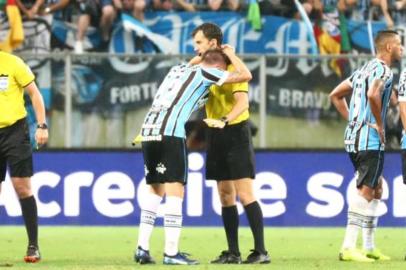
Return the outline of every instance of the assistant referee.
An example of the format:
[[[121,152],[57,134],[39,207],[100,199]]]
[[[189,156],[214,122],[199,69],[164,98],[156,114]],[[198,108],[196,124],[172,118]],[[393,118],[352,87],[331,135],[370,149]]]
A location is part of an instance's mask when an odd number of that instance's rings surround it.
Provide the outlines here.
[[[19,57],[0,51],[0,193],[1,191],[1,183],[5,180],[7,167],[9,167],[9,172],[13,186],[19,199],[28,236],[28,246],[26,255],[23,260],[33,263],[39,261],[41,258],[38,245],[38,224],[37,205],[31,189],[31,177],[33,174],[33,168],[32,153],[27,122],[26,117],[27,113],[24,104],[24,88],[30,97],[34,109],[37,122],[37,129],[35,135],[35,140],[38,146],[45,144],[48,139],[48,132],[45,117],[45,108],[42,96],[34,81],[35,77],[31,70]]]

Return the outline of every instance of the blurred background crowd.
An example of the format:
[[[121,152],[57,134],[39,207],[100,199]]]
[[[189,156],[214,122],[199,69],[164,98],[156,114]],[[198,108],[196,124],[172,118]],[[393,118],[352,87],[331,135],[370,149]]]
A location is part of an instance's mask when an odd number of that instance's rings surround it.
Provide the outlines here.
[[[12,22],[17,13],[12,13],[6,18],[6,10],[8,6],[16,6],[24,21],[52,14],[53,17],[76,25],[77,29],[73,49],[77,53],[83,53],[84,49],[83,42],[87,31],[90,26],[96,27],[100,33],[102,41],[98,49],[102,51],[105,50],[111,33],[111,29],[123,13],[131,16],[142,23],[145,18],[145,12],[167,11],[172,12],[225,11],[240,13],[249,13],[252,5],[258,7],[256,16],[271,15],[300,20],[303,15],[299,11],[297,5],[294,0],[0,0],[0,10],[4,10],[3,17]],[[315,25],[328,23],[327,27],[334,29],[334,25],[339,25],[342,20],[348,19],[364,21],[384,21],[388,28],[394,28],[398,25],[406,24],[406,0],[300,0],[301,5],[309,18]],[[346,50],[345,45],[341,50]]]

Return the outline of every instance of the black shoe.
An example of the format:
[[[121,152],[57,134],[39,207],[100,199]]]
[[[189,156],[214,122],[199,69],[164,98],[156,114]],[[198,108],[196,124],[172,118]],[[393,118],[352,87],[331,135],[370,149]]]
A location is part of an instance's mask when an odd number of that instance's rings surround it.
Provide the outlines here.
[[[271,260],[267,252],[265,253],[261,253],[255,250],[251,250],[251,254],[249,254],[247,258],[243,263],[246,264],[267,264],[271,262]]]
[[[241,264],[242,262],[241,257],[238,253],[238,255],[229,251],[222,251],[222,252],[219,256],[219,257],[209,263],[216,264]]]
[[[41,256],[38,247],[34,245],[29,245],[27,249],[26,256],[24,257],[24,261],[27,263],[35,263],[41,260]]]
[[[155,262],[153,258],[150,255],[148,250],[145,250],[140,247],[138,247],[134,255],[134,261],[141,264],[155,264]]]

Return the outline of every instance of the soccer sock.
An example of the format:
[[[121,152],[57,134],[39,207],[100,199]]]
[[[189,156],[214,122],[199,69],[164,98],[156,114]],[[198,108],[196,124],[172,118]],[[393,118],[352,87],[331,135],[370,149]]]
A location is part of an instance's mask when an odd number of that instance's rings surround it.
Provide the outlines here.
[[[149,242],[154,226],[158,208],[162,199],[163,198],[153,193],[148,193],[146,201],[145,199],[145,204],[142,209],[141,212],[139,229],[138,242],[138,246],[145,250],[149,250]]]
[[[238,235],[239,219],[238,210],[236,205],[231,206],[227,207],[222,207],[222,217],[225,230],[227,239],[228,247],[229,251],[235,254],[240,255],[238,240]]]
[[[169,256],[173,256],[177,254],[179,250],[178,249],[179,240],[181,232],[182,224],[182,205],[183,199],[179,197],[173,196],[166,196],[166,207],[164,219],[165,243],[165,254]]]
[[[31,196],[26,198],[20,199],[20,203],[22,211],[23,218],[25,223],[27,233],[29,242],[29,245],[33,245],[37,247],[38,247],[38,217],[36,200],[35,200],[34,196]]]
[[[366,250],[370,251],[374,249],[375,247],[375,241],[374,243],[375,233],[378,221],[377,212],[380,201],[381,200],[375,199],[370,202],[369,201],[368,208],[367,217],[363,224],[362,230],[363,238],[363,248]]]
[[[254,239],[255,250],[262,253],[263,254],[267,253],[266,252],[264,244],[264,237],[263,216],[262,211],[257,201],[256,201],[244,206],[250,226]]]
[[[348,213],[348,218],[346,230],[344,240],[342,247],[344,249],[355,249],[359,231],[362,226],[365,219],[365,210],[368,206],[368,201],[363,197],[357,193],[352,201],[349,206]]]

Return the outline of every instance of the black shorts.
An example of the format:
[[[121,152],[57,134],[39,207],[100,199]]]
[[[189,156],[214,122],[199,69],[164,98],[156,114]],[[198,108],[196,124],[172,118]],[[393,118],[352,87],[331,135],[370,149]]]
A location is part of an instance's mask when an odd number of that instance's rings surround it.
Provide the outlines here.
[[[355,153],[349,153],[351,160],[357,175],[357,188],[360,188],[363,184],[371,188],[376,188],[379,183],[379,180],[382,174],[383,167],[384,161],[384,152],[377,150],[369,150],[367,151],[362,151]]]
[[[224,180],[236,180],[244,178],[255,179],[255,157],[250,127],[247,120],[245,121],[234,125],[228,125],[223,129],[209,128],[207,134],[206,179],[221,181]]]
[[[0,128],[0,182],[4,181],[5,179],[7,164],[9,165],[11,177],[29,177],[33,175],[32,149],[30,142],[28,125],[25,118],[18,121],[12,125],[4,128]]]
[[[185,141],[183,138],[164,136],[163,137],[162,141],[154,141],[142,142],[142,149],[144,160],[144,167],[147,184],[152,184],[180,182],[185,185],[187,183],[188,159]]]
[[[403,182],[406,183],[406,150],[402,149],[401,151],[401,155],[402,169]]]

